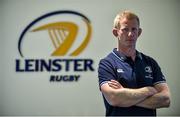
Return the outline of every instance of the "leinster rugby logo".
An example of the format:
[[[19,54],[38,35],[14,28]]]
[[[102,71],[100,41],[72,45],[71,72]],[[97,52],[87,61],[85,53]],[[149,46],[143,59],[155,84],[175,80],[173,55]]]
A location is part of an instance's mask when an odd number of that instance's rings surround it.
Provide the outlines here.
[[[92,59],[77,58],[75,59],[71,58],[81,54],[89,44],[91,38],[92,30],[91,24],[89,19],[84,15],[78,12],[66,10],[62,11],[58,11],[49,13],[39,17],[30,23],[22,32],[19,38],[18,45],[18,49],[21,59],[16,59],[15,64],[16,62],[16,72],[45,72],[56,73],[55,75],[50,75],[50,82],[55,81],[78,81],[81,75],[76,73],[91,71],[94,71],[93,64],[94,63]],[[59,75],[57,73],[64,73]],[[67,56],[69,58],[63,58]]]

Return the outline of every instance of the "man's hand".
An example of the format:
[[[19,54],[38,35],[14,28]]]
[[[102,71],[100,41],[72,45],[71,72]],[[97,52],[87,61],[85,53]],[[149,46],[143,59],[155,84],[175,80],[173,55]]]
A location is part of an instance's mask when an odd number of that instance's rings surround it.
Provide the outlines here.
[[[115,80],[112,80],[108,82],[108,85],[112,88],[117,89],[124,88],[119,82]]]
[[[149,97],[143,101],[138,104],[137,105],[137,106],[153,109],[165,107],[169,107],[170,105],[170,94],[169,89],[166,83],[158,83],[160,84],[156,84],[154,87],[158,92],[152,96]]]

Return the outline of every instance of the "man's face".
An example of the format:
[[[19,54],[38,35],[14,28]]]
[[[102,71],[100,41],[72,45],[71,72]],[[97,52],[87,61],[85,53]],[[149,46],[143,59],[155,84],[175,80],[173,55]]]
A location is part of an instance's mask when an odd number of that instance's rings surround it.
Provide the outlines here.
[[[129,48],[130,47],[136,48],[135,47],[137,39],[141,32],[141,28],[140,30],[138,23],[136,19],[129,20],[126,18],[125,18],[121,20],[120,23],[120,28],[121,29],[117,30],[117,35],[118,33],[117,38],[118,36],[120,46],[127,47]]]

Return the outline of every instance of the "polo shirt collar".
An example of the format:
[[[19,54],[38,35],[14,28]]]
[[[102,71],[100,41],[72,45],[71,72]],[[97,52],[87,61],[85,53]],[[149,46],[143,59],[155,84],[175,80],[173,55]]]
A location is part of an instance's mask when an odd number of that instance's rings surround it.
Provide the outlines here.
[[[125,61],[127,59],[127,55],[126,57],[122,52],[117,51],[117,48],[114,48],[112,53],[122,61]],[[136,57],[140,58],[142,61],[142,57],[141,53],[136,50]]]

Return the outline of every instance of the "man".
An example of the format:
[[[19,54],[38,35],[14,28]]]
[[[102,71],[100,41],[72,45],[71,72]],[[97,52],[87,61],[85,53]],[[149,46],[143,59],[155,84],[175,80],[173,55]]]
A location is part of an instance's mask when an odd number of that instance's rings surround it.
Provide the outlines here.
[[[99,83],[101,92],[102,92],[106,109],[106,116],[156,116],[156,108],[169,107],[170,103],[170,94],[168,86],[159,66],[156,61],[152,58],[137,51],[136,48],[136,42],[142,31],[140,27],[140,23],[139,19],[137,15],[129,11],[125,11],[122,13],[117,15],[114,21],[114,27],[112,31],[114,36],[117,37],[118,43],[116,48],[105,58],[100,60],[98,71]]]

